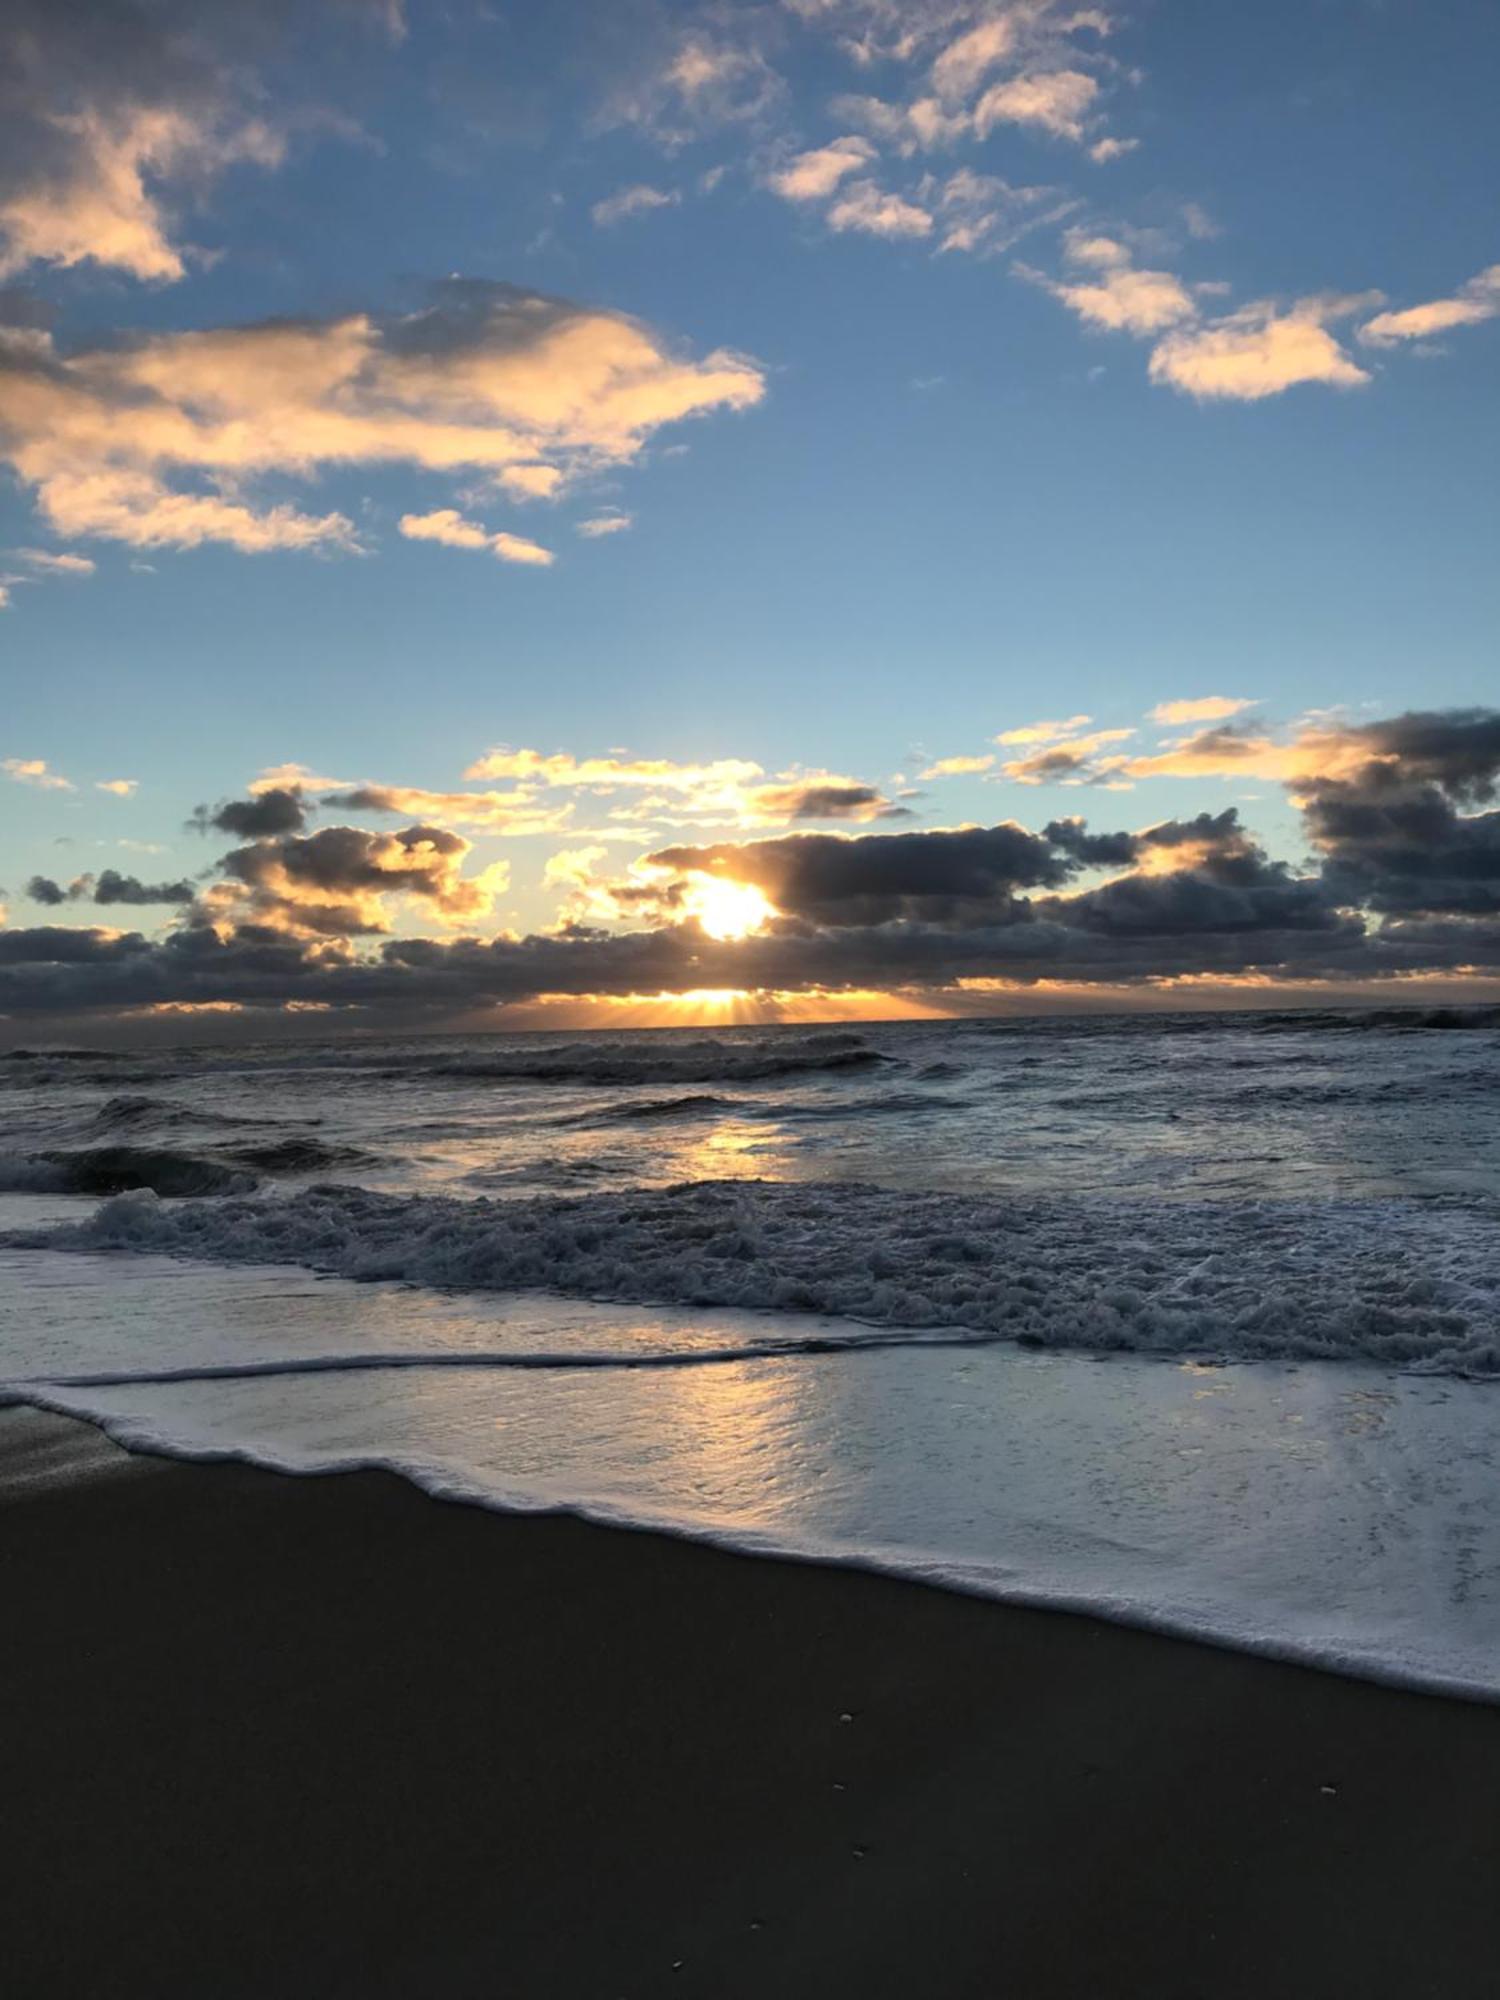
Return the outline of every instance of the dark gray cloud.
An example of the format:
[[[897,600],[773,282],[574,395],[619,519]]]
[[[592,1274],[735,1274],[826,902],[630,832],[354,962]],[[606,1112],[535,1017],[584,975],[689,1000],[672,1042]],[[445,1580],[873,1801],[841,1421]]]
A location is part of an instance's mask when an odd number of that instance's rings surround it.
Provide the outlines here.
[[[834,927],[862,927],[909,920],[955,926],[983,924],[1003,915],[1021,890],[1065,885],[1078,864],[1046,838],[1011,822],[993,827],[846,838],[815,834],[795,835],[742,844],[678,845],[659,850],[648,858],[657,867],[725,876],[758,886],[779,911],[811,923]]]
[[[910,809],[888,799],[877,787],[858,783],[822,781],[758,788],[755,799],[759,811],[791,821],[872,820],[912,818]]]
[[[219,831],[244,840],[256,840],[302,832],[314,807],[298,786],[270,788],[249,799],[222,802],[211,811],[206,805],[198,806],[188,823],[191,830],[206,834],[211,831]]]
[[[1477,967],[1500,976],[1499,810],[1483,810],[1500,776],[1494,716],[1478,711],[1404,718],[1327,736],[1329,776],[1300,777],[1293,786],[1321,863],[1302,872],[1269,856],[1231,808],[1122,832],[1059,819],[1037,833],[1020,826],[855,835],[814,834],[663,848],[650,858],[664,877],[633,889],[642,920],[620,932],[574,925],[545,936],[365,938],[386,927],[382,898],[409,893],[447,921],[468,923],[485,900],[461,873],[469,843],[442,825],[414,824],[385,835],[337,825],[304,834],[302,802],[288,792],[279,810],[294,826],[238,845],[218,863],[220,880],[164,938],[53,926],[0,930],[0,1014],[17,1021],[223,1001],[258,1010],[309,1001],[391,1024],[435,1024],[543,995],[643,995],[703,988],[917,990],[976,980],[1122,985],[1191,975],[1338,982],[1342,988],[1396,974],[1440,975]],[[696,872],[759,885],[780,914],[755,936],[718,942],[683,914],[682,885]],[[1114,871],[1082,892],[1074,887],[1085,869]]]
[[[87,873],[74,878],[65,888],[53,879],[38,875],[31,878],[25,887],[28,898],[44,906],[56,907],[66,902],[91,901],[99,905],[191,905],[197,896],[194,885],[189,879],[151,884],[106,868],[97,877]]]
[[[145,883],[133,876],[123,875],[112,869],[105,869],[95,878],[79,878],[91,881],[91,898],[97,905],[187,905],[195,900],[194,884],[186,878],[171,882]]]
[[[1139,847],[1137,835],[1126,832],[1091,833],[1082,817],[1050,821],[1043,829],[1043,837],[1062,852],[1086,867],[1112,867],[1127,866],[1137,858]]]
[[[921,924],[768,934],[717,944],[691,924],[616,935],[584,932],[519,939],[389,939],[366,957],[339,941],[311,941],[252,924],[224,935],[206,926],[188,926],[158,943],[82,930],[0,931],[0,1012],[18,1020],[40,1015],[82,1015],[173,1003],[231,1002],[249,1008],[279,1007],[290,1001],[360,1009],[389,1022],[431,1023],[539,995],[649,994],[706,987],[772,990],[941,987],[965,978],[1129,983],[1181,974],[1358,980],[1479,965],[1500,971],[1500,927],[1436,921],[1374,935],[1347,919],[1322,929],[1100,930],[1064,921],[1062,912],[1028,910],[1006,925],[958,931]]]
[[[489,895],[478,883],[463,878],[460,869],[472,845],[462,836],[442,826],[422,824],[391,832],[374,832],[347,826],[329,826],[311,835],[291,834],[258,840],[222,856],[218,872],[244,891],[234,913],[274,926],[329,937],[350,937],[383,933],[391,928],[383,898],[397,893],[425,900],[447,919],[476,919],[488,911]]]
[[[1390,915],[1423,912],[1480,915],[1500,913],[1500,811],[1464,813],[1460,808],[1493,801],[1500,783],[1500,711],[1474,709],[1440,714],[1411,713],[1349,732],[1346,742],[1357,750],[1369,749],[1369,760],[1335,777],[1303,779],[1294,786],[1309,837],[1323,855],[1323,873],[1330,895],[1345,905]]]

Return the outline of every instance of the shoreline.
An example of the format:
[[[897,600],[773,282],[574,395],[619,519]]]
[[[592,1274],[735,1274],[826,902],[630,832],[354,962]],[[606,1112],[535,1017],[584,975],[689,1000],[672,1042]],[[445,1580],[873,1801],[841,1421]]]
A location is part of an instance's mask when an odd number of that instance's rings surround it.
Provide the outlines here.
[[[353,1454],[332,1465],[286,1463],[246,1445],[197,1443],[161,1433],[149,1422],[73,1405],[67,1391],[113,1384],[114,1374],[61,1378],[47,1384],[0,1383],[0,1505],[5,1491],[4,1422],[12,1411],[97,1436],[102,1450],[134,1459],[204,1468],[228,1466],[294,1480],[363,1477],[394,1480],[434,1504],[469,1508],[507,1520],[566,1520],[607,1533],[683,1542],[725,1556],[863,1576],[1021,1612],[1074,1618],[1419,1696],[1470,1703],[1500,1711],[1500,1680],[1481,1680],[1389,1658],[1377,1650],[1333,1649],[1329,1643],[1249,1631],[1167,1607],[1008,1579],[1003,1583],[935,1557],[923,1562],[828,1544],[783,1541],[758,1530],[738,1534],[692,1521],[635,1516],[602,1503],[505,1496],[447,1478],[442,1484],[427,1484],[418,1468],[399,1460]],[[224,1377],[280,1372],[278,1366],[250,1363],[223,1368]],[[394,1357],[378,1363],[399,1369],[431,1366],[430,1357]],[[183,1380],[217,1379],[220,1370],[193,1366],[180,1372]],[[142,1376],[131,1370],[118,1379],[136,1384]],[[1221,1363],[1223,1369],[1254,1363]],[[157,1379],[178,1379],[174,1370]]]
[[[77,1423],[28,1411],[0,1414],[0,1678],[9,1716],[0,1769],[9,1801],[7,1948],[16,1991],[56,1994],[573,1995],[1028,1995],[1482,1994],[1493,1989],[1488,1887],[1500,1862],[1500,1723],[1484,1705],[1417,1694],[1061,1612],[1025,1609],[850,1568],[733,1553],[672,1536],[438,1502],[386,1472],[289,1477],[265,1469],[128,1455]]]

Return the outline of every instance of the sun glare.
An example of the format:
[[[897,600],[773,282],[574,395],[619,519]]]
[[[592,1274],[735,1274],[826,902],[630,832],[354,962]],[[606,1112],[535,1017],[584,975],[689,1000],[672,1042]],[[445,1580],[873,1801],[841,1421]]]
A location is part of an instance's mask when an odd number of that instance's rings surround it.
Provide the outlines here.
[[[690,880],[684,898],[686,912],[696,918],[707,935],[719,941],[733,941],[747,937],[760,929],[775,911],[762,892],[753,885],[699,873]]]

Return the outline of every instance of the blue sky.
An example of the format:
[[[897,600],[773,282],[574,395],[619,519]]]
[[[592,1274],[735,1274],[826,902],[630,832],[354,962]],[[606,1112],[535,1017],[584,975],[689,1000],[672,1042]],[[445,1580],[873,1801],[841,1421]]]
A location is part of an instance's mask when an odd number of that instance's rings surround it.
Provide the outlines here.
[[[186,815],[295,764],[310,800],[367,784],[452,798],[490,747],[740,774],[605,786],[557,769],[484,825],[412,803],[412,818],[461,828],[460,868],[493,888],[445,914],[480,933],[628,920],[631,863],[674,842],[839,837],[1076,817],[1121,829],[1234,805],[1275,859],[1317,865],[1301,745],[1410,711],[1475,709],[1493,698],[1500,254],[1493,226],[1500,22],[1461,4],[1124,4],[1104,10],[1025,0],[852,0],[424,6],[271,9],[248,27],[230,7],[38,8],[0,156],[0,443],[4,450],[0,854],[11,929],[41,920],[23,884],[119,869],[166,881],[214,868],[220,847],[184,830]],[[395,893],[360,938],[430,930],[432,899]],[[215,908],[135,907],[147,931],[245,916],[226,893]],[[1223,723],[1239,734],[1215,766],[1193,732]],[[390,831],[397,807],[317,810]],[[60,921],[100,923],[85,889]],[[551,858],[603,846],[581,870]],[[956,757],[988,768],[924,776]]]

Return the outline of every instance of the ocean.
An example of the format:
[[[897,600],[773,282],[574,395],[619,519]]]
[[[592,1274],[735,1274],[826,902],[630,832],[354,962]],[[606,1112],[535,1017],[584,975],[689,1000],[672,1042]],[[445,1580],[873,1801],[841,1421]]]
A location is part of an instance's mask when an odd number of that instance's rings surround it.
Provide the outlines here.
[[[0,1397],[90,1418],[123,1442],[192,1457],[237,1456],[300,1473],[387,1465],[438,1496],[659,1527],[741,1548],[874,1567],[1010,1601],[1061,1606],[1382,1679],[1500,1699],[1500,1012],[1418,1008],[370,1040],[121,1052],[40,1049],[0,1055]]]

